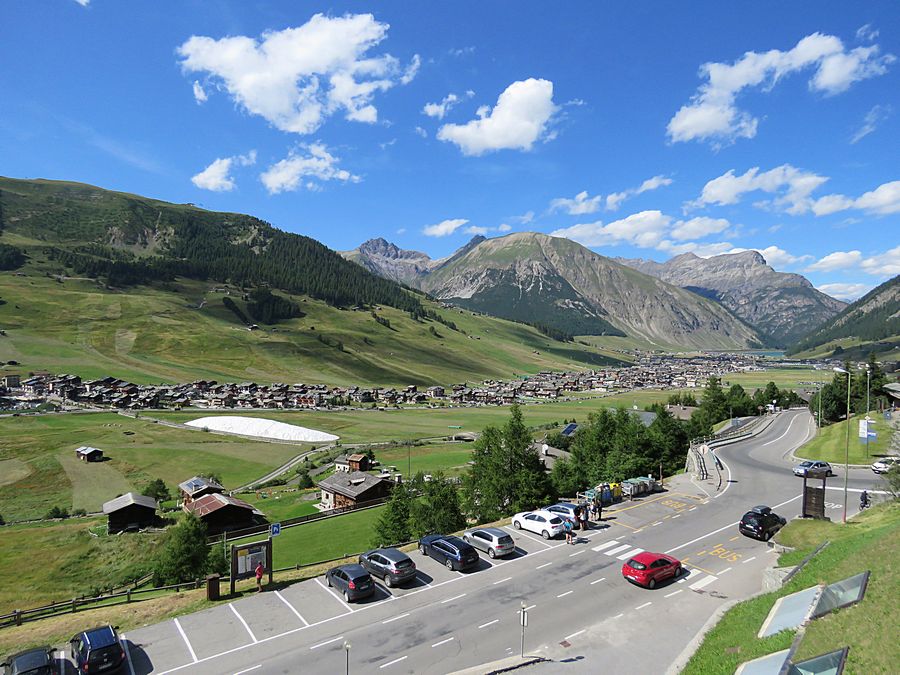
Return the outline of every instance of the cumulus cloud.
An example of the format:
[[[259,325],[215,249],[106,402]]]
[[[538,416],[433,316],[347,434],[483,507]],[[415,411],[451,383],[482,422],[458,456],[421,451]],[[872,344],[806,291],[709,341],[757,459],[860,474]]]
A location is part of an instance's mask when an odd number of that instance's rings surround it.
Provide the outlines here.
[[[490,228],[483,226],[469,226],[464,229],[465,233],[473,235],[480,235],[485,236],[490,230]]]
[[[191,178],[192,183],[198,188],[218,192],[230,191],[235,188],[236,184],[230,174],[233,165],[248,166],[256,163],[256,151],[252,150],[245,155],[240,155],[216,159],[203,170]]]
[[[726,230],[730,225],[729,220],[722,218],[700,217],[696,217],[685,221],[681,221],[672,229],[671,236],[675,239],[681,241],[699,239],[712,234],[720,233]]]
[[[625,218],[604,225],[602,221],[578,224],[550,232],[551,236],[568,238],[590,247],[628,243],[644,248],[656,247],[664,237],[672,222],[672,218],[657,210],[647,210],[630,215]]]
[[[867,192],[855,199],[839,194],[826,195],[816,200],[811,205],[812,210],[817,216],[829,214],[850,209],[860,209],[876,215],[886,215],[900,212],[900,181],[893,181],[879,186],[874,190]]]
[[[75,2],[76,2],[83,7],[87,7],[89,5],[90,1],[91,0],[75,0]]]
[[[206,92],[200,82],[195,80],[193,83],[193,94],[196,101],[198,105],[203,103],[208,100],[208,96]]]
[[[251,114],[260,116],[282,131],[303,134],[314,132],[328,116],[342,110],[347,120],[369,123],[377,122],[377,110],[373,103],[376,94],[410,81],[421,63],[417,55],[405,69],[391,54],[369,55],[370,51],[385,39],[389,26],[375,20],[371,13],[333,17],[317,14],[302,26],[264,33],[259,39],[245,36],[232,36],[219,39],[203,36],[192,36],[177,49],[183,71],[207,73],[234,101]]]
[[[805,69],[815,68],[808,85],[811,91],[832,95],[845,91],[855,82],[884,74],[895,58],[892,54],[881,55],[877,45],[847,49],[838,37],[814,32],[800,40],[792,49],[785,51],[774,49],[764,52],[747,52],[734,63],[705,63],[700,68],[700,77],[705,80],[688,104],[681,107],[668,123],[667,134],[671,142],[709,141],[718,146],[732,142],[740,138],[752,138],[757,134],[758,119],[736,106],[736,98],[744,89],[758,88],[769,92],[783,77]]]
[[[707,258],[727,253],[735,252],[733,245],[729,242],[714,242],[710,243],[690,242],[677,244],[669,240],[663,240],[656,248],[674,255],[678,255],[686,253],[692,253],[702,258]]]
[[[422,111],[427,116],[441,120],[449,111],[453,107],[462,100],[461,97],[453,93],[446,95],[439,103],[426,103]],[[475,92],[471,90],[467,90],[466,97],[471,98]]]
[[[862,269],[870,274],[882,277],[890,277],[900,274],[900,245],[883,253],[867,258],[862,261]]]
[[[498,226],[497,230],[500,232],[508,232],[512,230],[512,228],[509,224],[503,223]]]
[[[474,156],[503,149],[530,150],[536,141],[549,137],[548,127],[558,107],[553,103],[553,83],[547,80],[530,78],[523,81],[512,82],[500,95],[493,109],[488,106],[481,106],[476,113],[478,117],[464,124],[445,124],[438,130],[437,139],[456,144],[465,155]]]
[[[862,259],[862,253],[858,250],[853,250],[845,252],[839,251],[828,254],[806,268],[807,272],[827,272],[854,267],[859,265]]]
[[[331,154],[322,143],[313,143],[290,152],[288,157],[275,163],[260,175],[260,179],[270,194],[293,191],[303,188],[312,191],[318,191],[323,181],[360,182],[360,177],[338,167],[339,159]],[[302,154],[300,150],[305,150],[307,154]]]
[[[863,138],[876,130],[880,123],[886,120],[892,110],[890,105],[874,105],[865,116],[862,126],[853,135],[850,140],[850,144],[855,144]]]
[[[867,23],[859,28],[856,32],[857,39],[870,42],[875,40],[879,35],[879,31]]]
[[[847,301],[853,301],[861,297],[871,289],[871,286],[859,283],[829,283],[816,287],[819,291],[837,299]]]
[[[826,182],[829,178],[798,169],[788,164],[761,173],[758,167],[753,167],[740,176],[736,175],[733,169],[706,183],[699,198],[687,206],[703,206],[711,204],[728,205],[738,203],[745,193],[757,191],[780,195],[772,202],[761,202],[761,205],[771,205],[777,208],[782,208],[792,214],[800,214],[806,212],[812,208],[811,192]]]
[[[443,237],[451,235],[460,227],[469,222],[468,219],[448,219],[436,224],[427,226],[422,230],[424,235],[434,237]]]
[[[774,268],[782,268],[791,265],[811,260],[813,256],[807,255],[794,255],[775,245],[772,245],[765,248],[753,248],[749,249],[743,248],[733,248],[726,253],[737,253],[749,250],[755,250],[763,256],[768,264]]]
[[[428,134],[426,130],[420,126],[416,126],[414,129],[414,133],[415,133],[422,138],[427,138]]]
[[[606,201],[606,210],[617,210],[621,203],[633,196],[665,186],[672,184],[672,179],[658,175],[644,181],[641,185],[636,188],[631,188],[621,192],[613,193],[607,196]]]
[[[553,199],[550,205],[550,212],[562,210],[571,215],[580,215],[593,213],[599,210],[602,199],[601,194],[590,198],[587,191],[582,191],[575,196],[574,199],[566,198],[559,198]]]

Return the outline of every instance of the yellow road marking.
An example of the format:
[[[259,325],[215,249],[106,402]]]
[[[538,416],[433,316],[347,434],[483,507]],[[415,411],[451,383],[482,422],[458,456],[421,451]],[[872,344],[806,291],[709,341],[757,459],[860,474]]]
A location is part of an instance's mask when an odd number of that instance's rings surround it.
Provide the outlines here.
[[[611,524],[622,526],[627,528],[633,531],[637,531],[639,529],[632,526],[626,524],[613,521],[603,521],[606,522],[611,522]]]
[[[729,541],[734,541],[738,539],[739,537],[737,536],[732,537]]]
[[[687,566],[693,569],[696,569],[711,575],[716,576],[718,575],[716,573],[702,567],[692,564],[688,564]]]

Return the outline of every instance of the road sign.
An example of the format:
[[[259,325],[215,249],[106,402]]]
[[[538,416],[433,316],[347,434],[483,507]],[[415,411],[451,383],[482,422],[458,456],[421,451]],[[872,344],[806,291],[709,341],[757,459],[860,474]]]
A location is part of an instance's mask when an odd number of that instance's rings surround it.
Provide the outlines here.
[[[281,532],[281,523],[272,523],[270,526],[270,536],[273,537],[278,536]]]

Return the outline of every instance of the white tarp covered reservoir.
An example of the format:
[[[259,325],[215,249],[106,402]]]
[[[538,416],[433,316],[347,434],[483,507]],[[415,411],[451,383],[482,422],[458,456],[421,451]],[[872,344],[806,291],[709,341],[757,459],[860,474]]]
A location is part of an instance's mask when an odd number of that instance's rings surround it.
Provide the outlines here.
[[[338,436],[324,432],[299,426],[262,418],[238,416],[209,416],[186,422],[186,425],[199,428],[206,428],[210,430],[278,440],[309,442],[329,442],[339,440]]]

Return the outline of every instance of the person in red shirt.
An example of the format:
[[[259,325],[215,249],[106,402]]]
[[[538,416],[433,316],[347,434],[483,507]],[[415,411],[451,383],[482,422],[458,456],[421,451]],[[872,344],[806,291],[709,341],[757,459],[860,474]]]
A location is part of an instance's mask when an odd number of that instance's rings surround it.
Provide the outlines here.
[[[255,573],[257,585],[257,592],[262,592],[262,580],[264,572],[264,567],[261,561],[259,561],[255,569]]]

